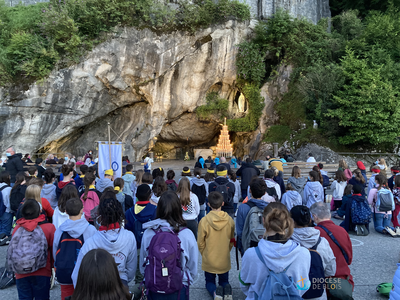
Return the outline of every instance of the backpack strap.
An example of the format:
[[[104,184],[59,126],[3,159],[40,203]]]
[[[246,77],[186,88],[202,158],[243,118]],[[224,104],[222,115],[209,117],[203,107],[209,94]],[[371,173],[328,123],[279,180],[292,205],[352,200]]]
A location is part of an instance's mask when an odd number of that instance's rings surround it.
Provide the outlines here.
[[[246,202],[246,203],[250,208],[250,209],[256,206],[256,204],[252,202],[248,202],[250,201]]]
[[[314,250],[316,251],[317,248],[321,241],[321,237],[320,236],[317,242],[314,246],[309,249]]]
[[[331,231],[330,231],[325,227],[322,225],[318,224],[317,226],[323,229],[328,235],[337,246],[338,246],[342,253],[347,263],[348,265],[349,263],[349,258],[347,254],[341,246],[337,240],[334,236]]]
[[[258,246],[256,247],[254,247],[254,248],[259,259],[267,268],[269,271],[270,272],[274,273],[275,274],[275,272],[274,272],[270,269],[269,269],[264,260],[262,256]],[[290,265],[286,267],[283,271],[283,273],[287,273],[286,272],[291,265],[290,263]]]
[[[0,188],[0,192],[4,189],[10,186],[7,185],[5,185]]]

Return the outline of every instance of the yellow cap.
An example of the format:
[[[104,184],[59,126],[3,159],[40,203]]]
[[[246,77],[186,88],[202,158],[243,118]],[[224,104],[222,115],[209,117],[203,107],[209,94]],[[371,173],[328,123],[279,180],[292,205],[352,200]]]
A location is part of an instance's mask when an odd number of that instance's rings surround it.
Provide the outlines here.
[[[109,170],[106,170],[104,174],[109,176],[113,176],[113,170],[111,169],[107,169]]]
[[[120,187],[119,186],[115,186],[114,189],[116,191],[120,191]]]
[[[212,170],[207,169],[207,173],[209,173],[214,174],[215,172],[216,171]]]
[[[182,173],[187,174],[189,174],[191,172],[189,168],[187,171],[184,171],[183,169]]]

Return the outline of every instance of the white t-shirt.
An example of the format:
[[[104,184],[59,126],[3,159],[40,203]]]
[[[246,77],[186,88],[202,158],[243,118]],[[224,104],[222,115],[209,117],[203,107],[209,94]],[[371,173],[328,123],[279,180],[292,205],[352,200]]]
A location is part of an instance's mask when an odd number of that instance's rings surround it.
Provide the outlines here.
[[[151,170],[152,169],[151,164],[154,162],[153,159],[149,158],[151,157],[147,157],[144,159],[144,163],[148,165],[148,170]]]
[[[307,162],[316,162],[315,158],[313,157],[309,157],[307,160]]]

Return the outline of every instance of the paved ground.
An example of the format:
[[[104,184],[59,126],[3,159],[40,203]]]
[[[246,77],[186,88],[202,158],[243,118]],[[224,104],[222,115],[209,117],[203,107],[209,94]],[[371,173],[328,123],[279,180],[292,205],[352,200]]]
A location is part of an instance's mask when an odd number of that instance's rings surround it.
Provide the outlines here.
[[[394,238],[376,233],[373,228],[368,236],[351,236],[353,247],[353,262],[351,266],[351,271],[354,278],[355,285],[354,300],[363,300],[388,299],[379,295],[375,289],[378,284],[384,282],[391,282],[397,267],[396,265],[400,260],[400,238]],[[198,277],[194,285],[190,287],[190,298],[196,300],[212,300],[205,288],[205,283],[204,274],[201,270],[201,258],[200,256]],[[234,248],[231,253],[232,269],[230,272],[230,282],[232,286],[235,300],[244,300],[245,296],[240,289],[238,279],[238,272],[236,266]],[[17,290],[15,286],[0,291],[0,299],[14,300],[18,299]],[[173,168],[178,175],[178,170],[182,170],[183,166],[190,166],[194,165],[194,161],[186,162],[177,161]],[[7,248],[7,245],[0,248],[0,266],[4,266]],[[60,299],[60,286],[55,286],[51,292],[51,299]],[[153,168],[161,166],[167,170],[171,162],[153,164]],[[333,220],[338,224],[339,220]]]

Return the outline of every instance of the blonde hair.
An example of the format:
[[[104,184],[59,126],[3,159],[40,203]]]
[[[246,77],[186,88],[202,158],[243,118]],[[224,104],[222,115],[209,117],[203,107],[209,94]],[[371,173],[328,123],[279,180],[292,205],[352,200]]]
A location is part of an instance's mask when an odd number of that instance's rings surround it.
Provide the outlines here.
[[[181,204],[182,206],[186,206],[190,204],[190,182],[188,178],[186,177],[182,177],[180,181],[178,186],[177,193],[180,199]]]
[[[142,184],[142,179],[144,172],[144,170],[140,170],[136,171],[135,175],[136,177],[135,182],[136,180],[136,185],[138,186]]]
[[[264,226],[267,232],[272,231],[276,232],[280,237],[282,241],[287,241],[292,236],[294,229],[294,222],[289,212],[284,204],[277,202],[272,202],[266,206],[263,213],[264,222]]]
[[[298,166],[294,166],[292,170],[292,177],[299,178],[301,177],[301,170]]]
[[[279,175],[279,170],[275,167],[271,167],[271,171],[272,169],[274,171],[274,175],[275,177]]]
[[[41,192],[41,188],[37,185],[29,185],[26,190],[25,195],[25,199],[33,199],[37,201],[38,203],[42,204],[41,198],[40,196]]]
[[[387,169],[387,165],[384,158],[381,158],[378,160],[379,164],[386,166],[385,167],[385,171]]]
[[[345,160],[341,159],[340,161],[339,159],[339,168],[342,168],[344,170],[348,169],[348,166]]]

